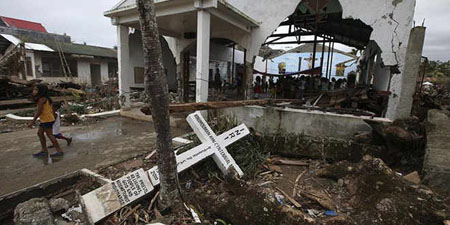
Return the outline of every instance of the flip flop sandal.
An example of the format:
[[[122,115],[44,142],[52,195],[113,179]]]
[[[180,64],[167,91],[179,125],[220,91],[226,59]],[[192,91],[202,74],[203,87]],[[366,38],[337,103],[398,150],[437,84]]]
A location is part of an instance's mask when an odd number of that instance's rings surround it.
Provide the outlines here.
[[[44,157],[48,156],[48,152],[39,152],[32,155],[35,157]]]

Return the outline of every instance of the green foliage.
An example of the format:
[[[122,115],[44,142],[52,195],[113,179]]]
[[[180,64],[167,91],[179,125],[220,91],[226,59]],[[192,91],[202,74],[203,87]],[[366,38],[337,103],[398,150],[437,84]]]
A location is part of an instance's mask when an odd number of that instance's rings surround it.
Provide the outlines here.
[[[450,61],[444,62],[442,62],[438,60],[439,61],[429,61],[425,66],[426,72],[426,76],[428,77],[437,79],[447,77],[447,78],[450,77]]]
[[[237,142],[227,147],[227,149],[244,172],[246,177],[250,177],[254,176],[258,169],[258,166],[262,164],[265,161],[269,154],[269,147],[259,140],[260,139],[253,132]],[[235,118],[221,116],[216,118],[212,121],[210,121],[212,128],[216,134],[220,134],[233,128],[239,125]]]

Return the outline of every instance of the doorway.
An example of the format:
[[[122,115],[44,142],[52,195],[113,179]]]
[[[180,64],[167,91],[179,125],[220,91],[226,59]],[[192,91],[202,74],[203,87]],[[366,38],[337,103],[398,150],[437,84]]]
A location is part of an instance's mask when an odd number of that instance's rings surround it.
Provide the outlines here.
[[[91,80],[91,84],[92,86],[96,86],[101,84],[101,69],[99,64],[90,64]]]

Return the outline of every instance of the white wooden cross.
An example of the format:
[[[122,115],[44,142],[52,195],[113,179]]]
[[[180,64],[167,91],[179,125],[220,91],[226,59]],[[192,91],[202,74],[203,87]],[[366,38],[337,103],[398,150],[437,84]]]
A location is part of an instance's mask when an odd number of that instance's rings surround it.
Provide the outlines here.
[[[85,207],[91,223],[95,223],[114,212],[151,192],[160,182],[158,168],[155,166],[146,172],[142,169],[138,170],[101,187],[81,197]],[[214,160],[223,173],[226,175],[231,167],[237,172],[239,176],[243,176],[243,172],[229,153],[227,152],[226,147],[249,134],[248,128],[243,124],[232,129],[218,136],[213,132],[199,112],[188,115],[187,121],[190,125],[201,141],[202,144],[176,156],[177,168],[178,173],[183,171],[210,156],[212,156]]]
[[[187,120],[191,127],[202,143],[202,144],[182,154],[176,156],[177,166],[178,173],[190,167],[207,157],[212,156],[214,160],[222,172],[226,175],[232,166],[241,178],[244,175],[242,171],[225,147],[235,142],[249,134],[248,128],[243,124],[228,131],[217,137],[199,112],[188,115]],[[159,184],[159,172],[156,166],[149,170],[150,178],[153,185]]]

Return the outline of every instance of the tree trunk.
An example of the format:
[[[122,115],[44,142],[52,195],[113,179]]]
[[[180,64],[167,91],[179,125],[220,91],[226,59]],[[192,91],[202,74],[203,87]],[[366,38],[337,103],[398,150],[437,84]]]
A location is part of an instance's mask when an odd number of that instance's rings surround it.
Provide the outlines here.
[[[164,209],[171,208],[181,201],[177,189],[178,182],[177,177],[175,154],[173,150],[171,132],[170,126],[168,88],[167,82],[167,78],[164,72],[162,60],[162,52],[156,20],[154,0],[136,0],[138,9],[143,42],[146,92],[149,97],[150,105],[154,126],[157,133],[158,163],[161,183],[160,184],[160,206]]]

